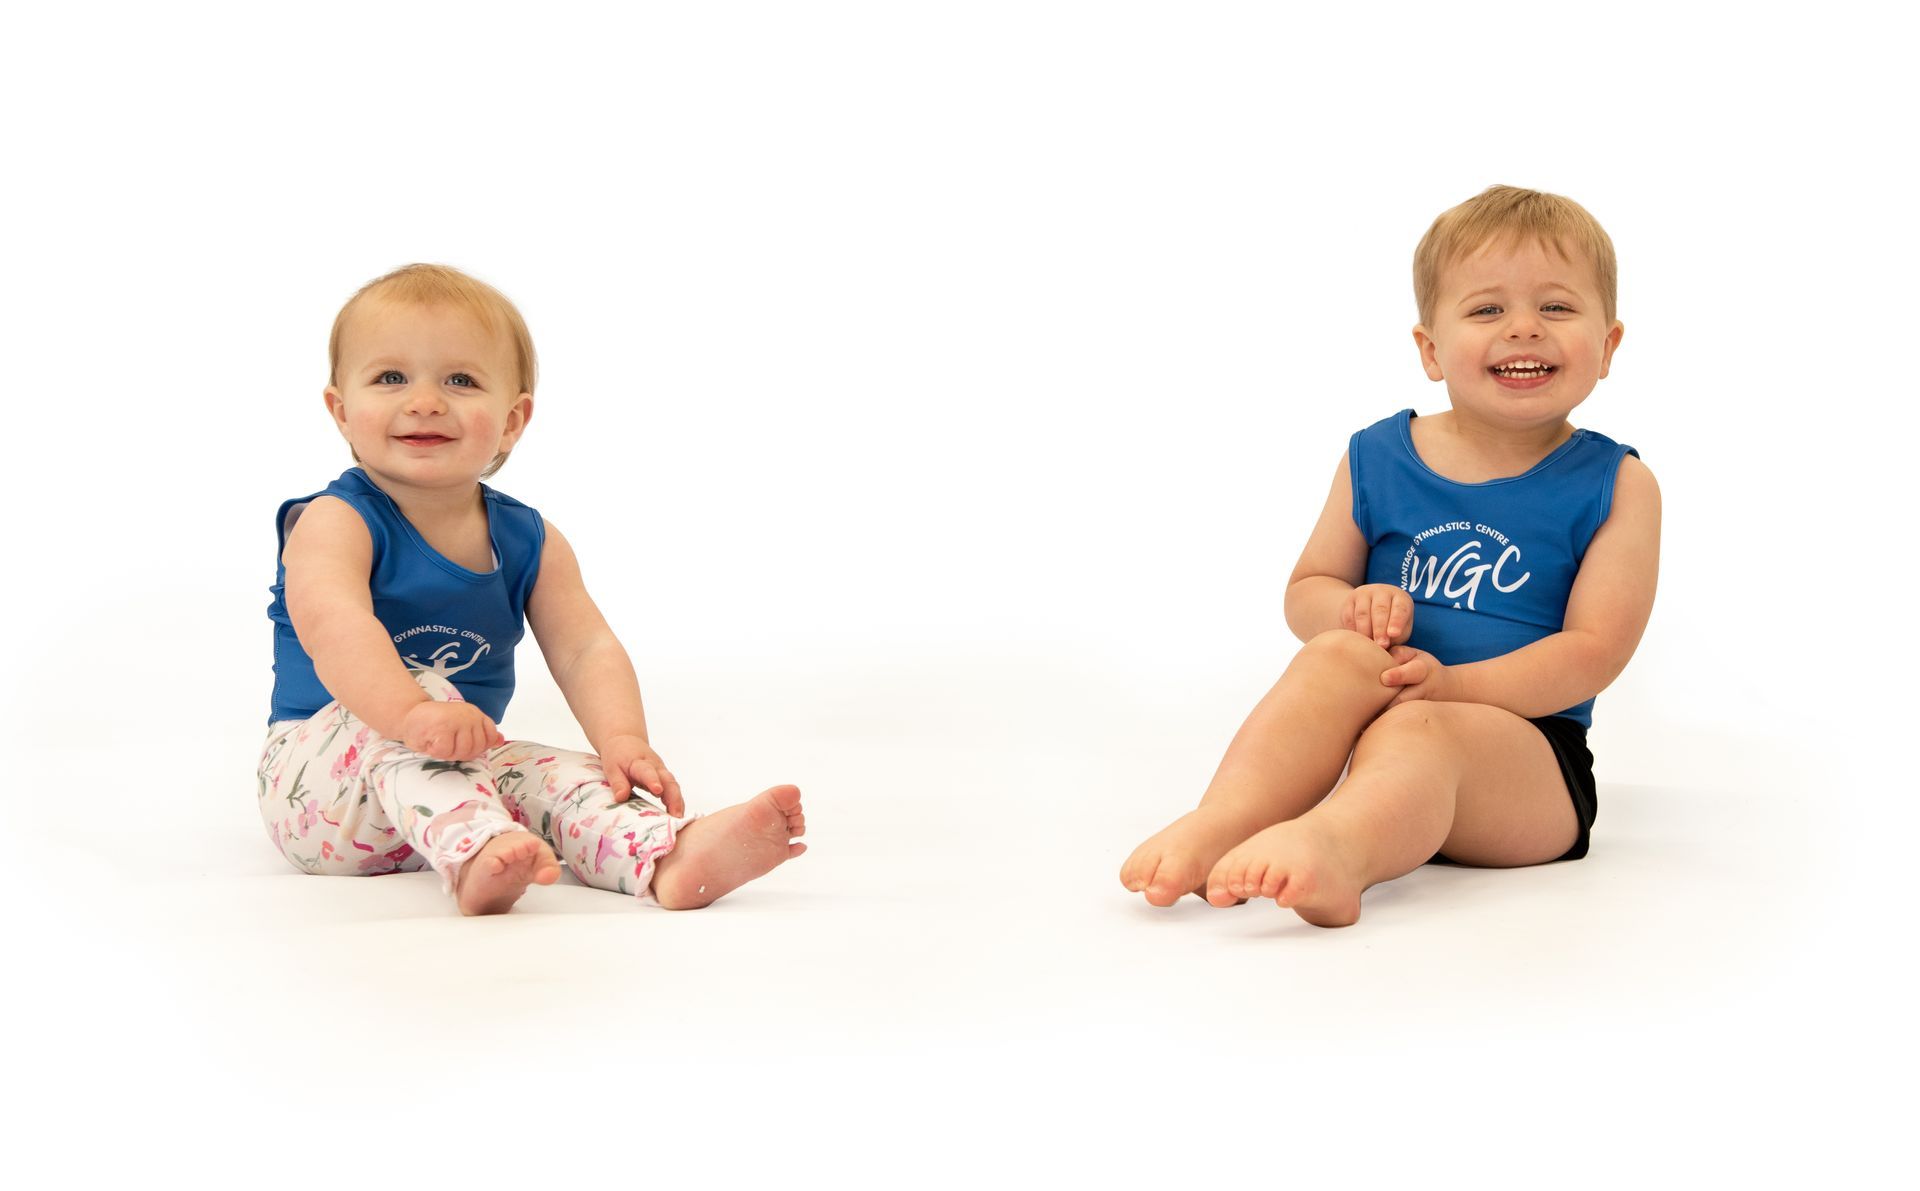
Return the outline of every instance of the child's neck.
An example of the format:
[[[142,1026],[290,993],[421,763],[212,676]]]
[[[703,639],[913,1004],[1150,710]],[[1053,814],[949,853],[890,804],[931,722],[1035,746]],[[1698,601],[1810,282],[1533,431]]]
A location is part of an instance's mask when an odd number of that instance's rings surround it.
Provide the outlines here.
[[[431,539],[434,530],[458,527],[478,515],[484,518],[485,504],[481,486],[477,483],[465,488],[420,488],[392,483],[368,474],[369,481],[391,498],[407,521]]]
[[[1517,475],[1531,468],[1572,436],[1575,429],[1564,419],[1554,423],[1520,429],[1495,425],[1464,416],[1456,409],[1430,416],[1433,428],[1452,440],[1458,451],[1478,461],[1497,475]]]

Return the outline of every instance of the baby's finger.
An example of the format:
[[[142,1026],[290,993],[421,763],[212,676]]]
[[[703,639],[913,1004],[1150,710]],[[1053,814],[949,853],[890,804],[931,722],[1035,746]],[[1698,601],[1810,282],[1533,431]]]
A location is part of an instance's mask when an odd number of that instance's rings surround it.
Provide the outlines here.
[[[668,810],[677,817],[684,814],[684,802],[680,785],[675,777],[669,772],[663,771],[665,783],[663,799]]]
[[[631,764],[632,775],[637,783],[656,796],[661,795],[665,786],[653,764],[641,758]]]
[[[1390,595],[1384,591],[1376,594],[1373,601],[1370,620],[1372,627],[1371,637],[1384,648],[1389,644],[1389,628],[1393,601]]]
[[[1355,629],[1355,621],[1353,605],[1351,599],[1341,606],[1341,627],[1350,630]]]
[[[634,796],[634,785],[618,765],[607,765],[607,790],[612,790],[612,802],[621,803]]]
[[[1386,630],[1388,639],[1392,643],[1404,642],[1407,638],[1412,612],[1411,600],[1403,593],[1395,592],[1392,598],[1391,609]]]

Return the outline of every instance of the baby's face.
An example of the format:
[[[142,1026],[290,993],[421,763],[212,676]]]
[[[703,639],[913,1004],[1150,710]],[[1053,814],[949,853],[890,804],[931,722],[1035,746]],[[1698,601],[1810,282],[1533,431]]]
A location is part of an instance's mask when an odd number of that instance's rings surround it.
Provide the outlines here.
[[[1492,244],[1442,270],[1431,325],[1416,326],[1414,334],[1429,378],[1446,382],[1455,411],[1479,421],[1518,430],[1561,424],[1606,374],[1623,332],[1620,322],[1606,319],[1592,262],[1576,252],[1567,260],[1545,244],[1530,240],[1514,245]]]
[[[342,337],[338,383],[326,389],[326,405],[366,471],[385,487],[442,488],[473,484],[499,452],[512,448],[531,413],[532,396],[519,391],[513,349],[463,310],[372,300],[353,313]]]

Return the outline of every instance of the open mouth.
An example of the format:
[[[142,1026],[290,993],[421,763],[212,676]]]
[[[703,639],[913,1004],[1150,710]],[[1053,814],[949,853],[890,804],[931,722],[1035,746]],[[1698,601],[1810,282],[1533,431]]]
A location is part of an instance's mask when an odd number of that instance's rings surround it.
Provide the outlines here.
[[[1557,367],[1538,360],[1525,359],[1494,366],[1490,369],[1496,376],[1506,380],[1527,381],[1542,379],[1557,371]]]

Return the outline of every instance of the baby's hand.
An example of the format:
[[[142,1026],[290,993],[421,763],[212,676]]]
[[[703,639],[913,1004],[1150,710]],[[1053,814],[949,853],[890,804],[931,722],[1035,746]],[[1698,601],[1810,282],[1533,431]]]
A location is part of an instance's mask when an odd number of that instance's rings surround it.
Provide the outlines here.
[[[1397,644],[1389,649],[1389,653],[1396,665],[1381,674],[1383,684],[1400,688],[1387,706],[1396,706],[1403,702],[1418,699],[1448,702],[1449,668],[1428,652]]]
[[[401,740],[411,750],[441,760],[465,761],[483,757],[488,750],[506,742],[493,721],[478,708],[469,703],[428,701],[413,706],[403,722]]]
[[[685,807],[679,784],[647,741],[637,736],[625,735],[608,739],[601,748],[600,759],[615,802],[623,802],[629,798],[635,785],[646,789],[662,802],[669,814],[676,817],[684,815]]]
[[[1376,583],[1357,587],[1342,608],[1342,627],[1361,633],[1383,648],[1405,643],[1410,637],[1415,606],[1408,592],[1396,585]]]

